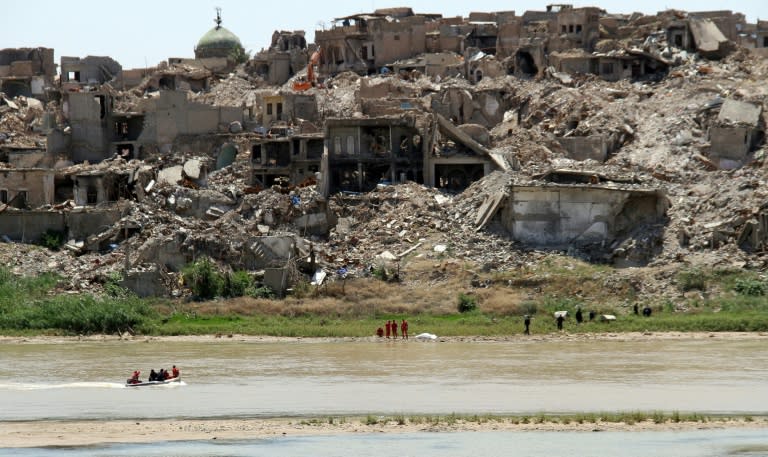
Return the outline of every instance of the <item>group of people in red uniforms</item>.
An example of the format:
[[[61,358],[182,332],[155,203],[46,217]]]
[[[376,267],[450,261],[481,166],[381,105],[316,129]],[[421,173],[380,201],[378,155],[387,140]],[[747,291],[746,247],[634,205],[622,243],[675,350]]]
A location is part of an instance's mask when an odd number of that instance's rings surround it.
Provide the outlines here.
[[[388,320],[385,325],[385,327],[383,330],[380,326],[376,332],[379,337],[384,337],[389,338],[391,337],[396,339],[398,336],[398,324],[396,320]],[[408,339],[408,322],[403,318],[400,324],[400,330],[402,339]]]
[[[156,372],[152,369],[149,376],[148,381],[162,381],[179,377],[180,375],[180,371],[174,364],[171,371],[169,371],[161,368],[159,372]],[[138,384],[142,382],[140,379],[141,370],[135,370],[132,375],[127,381],[128,384]]]

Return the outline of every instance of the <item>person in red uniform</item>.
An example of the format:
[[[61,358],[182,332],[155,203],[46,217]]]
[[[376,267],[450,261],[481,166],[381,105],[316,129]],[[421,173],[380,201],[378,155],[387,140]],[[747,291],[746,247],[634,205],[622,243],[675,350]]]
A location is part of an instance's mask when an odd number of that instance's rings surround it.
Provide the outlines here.
[[[390,338],[391,330],[391,322],[388,320],[385,325],[385,332],[386,338]]]
[[[132,374],[131,378],[128,379],[128,383],[131,384],[137,384],[141,382],[139,378],[140,376],[140,372],[139,370],[135,370]]]
[[[376,331],[377,336],[380,337],[380,338],[384,336],[384,329],[382,327],[378,327]]]
[[[393,320],[391,325],[393,338],[396,339],[397,337],[398,329],[398,325],[396,320]]]
[[[408,338],[408,324],[406,320],[404,319],[403,318],[401,325],[401,330],[402,338],[407,340]]]
[[[172,378],[176,378],[179,377],[180,373],[180,370],[174,365],[173,364],[172,371]]]

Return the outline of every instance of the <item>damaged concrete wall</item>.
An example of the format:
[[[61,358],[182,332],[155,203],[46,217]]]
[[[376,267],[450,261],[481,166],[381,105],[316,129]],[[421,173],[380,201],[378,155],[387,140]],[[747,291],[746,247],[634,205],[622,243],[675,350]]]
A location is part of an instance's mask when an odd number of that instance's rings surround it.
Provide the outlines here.
[[[389,22],[383,19],[372,21],[369,25],[374,44],[376,68],[392,63],[397,60],[411,57],[426,52],[426,35],[425,18],[421,16],[403,18],[397,22]]]
[[[502,122],[505,113],[511,106],[508,100],[498,91],[491,90],[471,92],[465,89],[457,88],[450,88],[441,94],[434,94],[432,98],[431,107],[433,111],[453,121],[457,124],[478,124],[490,128]]]
[[[4,201],[0,203],[11,203],[11,206],[33,208],[54,203],[54,171],[47,169],[5,169],[0,172],[0,192]]]
[[[501,222],[516,240],[532,246],[549,246],[553,247],[610,242],[618,236],[642,224],[657,221],[663,217],[667,207],[667,200],[652,190],[644,192],[593,187],[569,186],[514,186],[501,211]]]
[[[71,137],[70,141],[72,160],[77,163],[88,161],[92,163],[97,163],[109,156],[109,135],[107,129],[107,118],[110,111],[110,97],[101,93],[81,92],[79,93],[68,93],[65,110],[68,114],[71,127]]]
[[[144,128],[138,140],[145,143],[155,143],[161,145],[172,144],[178,135],[215,133],[221,130],[225,131],[229,124],[234,121],[243,122],[243,110],[238,107],[217,107],[189,101],[186,92],[180,91],[160,91],[158,97],[148,100],[142,100],[139,110],[145,113]]]
[[[600,162],[604,162],[611,151],[611,141],[603,135],[593,135],[585,137],[568,137],[558,138],[559,143],[568,151],[568,157],[574,160],[581,161],[590,159]]]
[[[62,56],[61,59],[61,83],[73,83],[99,85],[116,79],[120,80],[122,73],[122,66],[116,61],[110,57],[106,56],[88,56],[83,58]]]
[[[733,99],[726,99],[722,106],[715,122],[709,129],[710,149],[710,156],[713,160],[743,162],[750,151],[762,141],[765,128],[762,116],[762,106]]]
[[[83,240],[92,235],[109,228],[121,219],[121,211],[119,209],[95,210],[56,211],[40,210],[5,212],[0,213],[0,235],[4,235],[15,241],[28,242],[37,242],[41,240],[43,234],[47,231],[65,232],[68,239]]]

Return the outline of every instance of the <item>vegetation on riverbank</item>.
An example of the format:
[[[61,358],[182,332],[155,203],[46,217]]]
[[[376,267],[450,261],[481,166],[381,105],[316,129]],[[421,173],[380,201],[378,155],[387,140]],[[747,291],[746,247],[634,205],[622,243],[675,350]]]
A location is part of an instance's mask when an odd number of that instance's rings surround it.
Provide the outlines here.
[[[338,425],[355,422],[368,426],[379,425],[428,425],[436,427],[450,427],[462,424],[510,424],[514,425],[543,424],[579,425],[584,424],[622,424],[630,426],[646,424],[654,424],[658,425],[688,423],[711,424],[736,422],[759,425],[768,423],[768,417],[747,415],[705,415],[695,412],[685,413],[677,411],[668,412],[658,411],[618,411],[616,412],[582,412],[567,414],[551,414],[543,412],[531,415],[456,414],[440,415],[405,415],[383,416],[370,414],[363,417],[330,416],[301,419],[297,424],[311,426]]]
[[[300,286],[286,299],[242,297],[204,301],[139,299],[117,286],[117,278],[106,278],[101,296],[69,294],[56,288],[60,280],[55,275],[45,274],[35,277],[19,277],[0,267],[0,332],[7,334],[112,334],[125,332],[152,335],[246,334],[291,337],[351,337],[370,336],[389,319],[409,320],[411,337],[423,331],[443,336],[503,336],[523,333],[523,315],[532,315],[531,333],[538,334],[557,332],[553,312],[565,310],[570,314],[563,329],[570,333],[692,331],[768,331],[768,303],[765,279],[757,273],[741,270],[685,270],[669,273],[680,295],[673,299],[638,295],[631,279],[615,279],[610,268],[571,261],[567,264],[555,262],[513,272],[480,274],[454,262],[416,273],[411,269],[411,277],[420,274],[437,282],[431,285],[424,280],[406,283],[391,283],[372,278],[349,280],[344,284],[334,283],[318,289]],[[634,314],[634,304],[652,309],[650,318]],[[584,322],[578,325],[574,318],[578,308],[583,310]],[[615,321],[604,321],[605,314],[617,316]],[[589,311],[594,312],[595,320],[589,321]]]

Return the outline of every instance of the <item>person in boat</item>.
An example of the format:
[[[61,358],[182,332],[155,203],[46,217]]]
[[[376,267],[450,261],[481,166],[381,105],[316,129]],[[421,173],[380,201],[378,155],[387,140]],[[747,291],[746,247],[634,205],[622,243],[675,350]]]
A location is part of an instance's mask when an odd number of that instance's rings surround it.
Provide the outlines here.
[[[127,381],[128,384],[137,384],[141,382],[139,378],[140,376],[140,372],[139,370],[135,370],[132,374],[131,379],[130,377]]]
[[[158,380],[158,376],[157,371],[156,373],[154,369],[151,369],[149,376],[149,381],[154,381]]]
[[[165,379],[165,371],[162,367],[158,373],[158,374],[156,381],[161,381]]]
[[[172,378],[178,378],[180,375],[180,370],[174,365],[173,364],[172,371]]]

